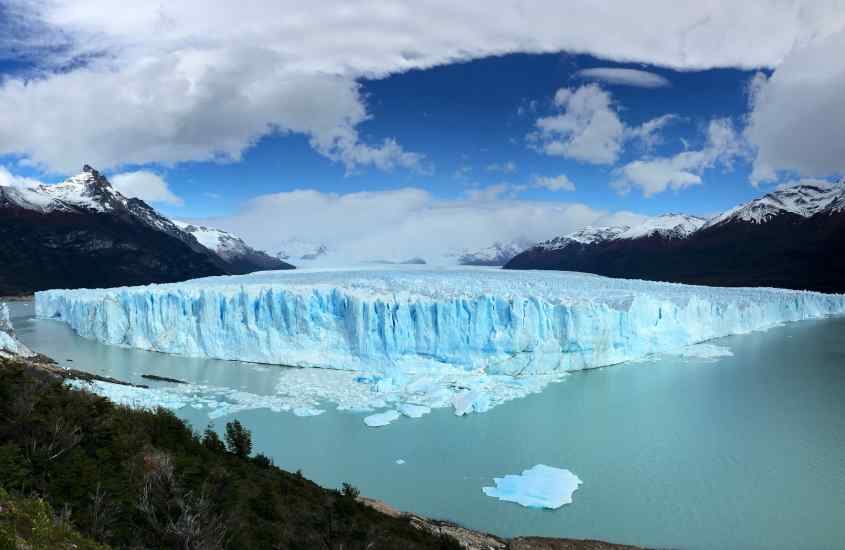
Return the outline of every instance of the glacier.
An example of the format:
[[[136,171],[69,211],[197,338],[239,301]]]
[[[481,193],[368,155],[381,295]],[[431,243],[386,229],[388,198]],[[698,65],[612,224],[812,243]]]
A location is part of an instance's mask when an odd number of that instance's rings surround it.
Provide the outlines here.
[[[509,475],[499,478],[494,478],[495,487],[483,487],[482,490],[485,495],[497,498],[503,501],[514,502],[526,507],[555,509],[572,502],[572,495],[583,482],[569,470],[539,464],[531,468],[524,470],[521,475]]]
[[[338,409],[357,411],[389,410],[414,419],[434,408],[452,407],[457,415],[483,412],[506,401],[538,391],[572,371],[604,366],[678,351],[715,338],[768,328],[783,323],[845,313],[845,295],[762,288],[721,288],[607,278],[589,274],[546,271],[509,271],[489,268],[402,266],[352,269],[313,269],[206,278],[179,283],[105,289],[52,290],[35,293],[36,316],[65,322],[81,336],[108,344],[183,355],[319,369],[291,369],[279,378],[276,401],[262,406],[316,415],[325,400],[335,403]],[[690,349],[685,356],[717,355],[715,348]],[[262,400],[243,399],[252,408]]]
[[[35,293],[37,317],[65,321],[81,336],[105,343],[176,354],[270,364],[393,373],[432,371],[447,365],[494,374],[543,374],[604,366],[720,337],[769,327],[784,322],[845,313],[845,296],[764,288],[721,288],[605,278],[587,274],[560,272],[520,272],[490,269],[403,269],[303,270],[199,279],[182,283],[90,290],[51,290]]]

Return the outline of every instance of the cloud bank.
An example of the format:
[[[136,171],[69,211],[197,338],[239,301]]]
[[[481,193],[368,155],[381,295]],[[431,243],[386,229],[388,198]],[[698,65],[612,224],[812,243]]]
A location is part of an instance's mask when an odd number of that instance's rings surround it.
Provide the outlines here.
[[[357,127],[370,116],[356,80],[482,57],[516,52],[537,53],[567,51],[620,61],[633,61],[680,69],[777,67],[792,51],[827,39],[845,26],[845,11],[841,1],[769,1],[685,3],[668,0],[614,4],[612,9],[588,0],[557,4],[474,0],[458,3],[434,0],[409,4],[401,1],[347,3],[340,0],[327,0],[318,7],[297,1],[254,0],[237,4],[191,0],[163,3],[116,3],[109,0],[88,0],[84,2],[6,0],[3,12],[14,16],[0,24],[0,49],[18,59],[36,61],[39,66],[30,74],[5,79],[0,85],[0,153],[21,154],[48,170],[70,172],[87,161],[107,170],[128,163],[172,163],[213,160],[236,161],[264,135],[291,132],[306,134],[314,150],[351,170],[360,166],[418,168],[426,159],[391,139],[375,143],[362,140]],[[777,70],[762,97],[752,136],[763,156],[760,173],[775,165],[775,147],[757,135],[769,132],[766,113],[777,109],[779,97],[803,85]],[[614,155],[612,139],[598,156],[579,150],[577,142],[569,145],[570,153],[602,162]],[[788,158],[790,167],[820,160]],[[841,66],[831,53],[835,45],[823,46],[827,57]],[[835,75],[819,75],[828,84],[838,84]],[[799,70],[799,58],[787,70]]]
[[[251,244],[274,253],[289,239],[299,239],[327,244],[338,261],[403,260],[417,255],[431,262],[438,262],[465,249],[476,250],[488,247],[491,243],[518,240],[537,241],[574,231],[588,224],[634,223],[645,217],[629,212],[612,213],[576,203],[537,202],[498,198],[500,192],[454,200],[443,200],[418,187],[391,191],[339,194],[302,190],[264,195],[249,201],[236,216],[204,220],[204,223],[234,232]]]

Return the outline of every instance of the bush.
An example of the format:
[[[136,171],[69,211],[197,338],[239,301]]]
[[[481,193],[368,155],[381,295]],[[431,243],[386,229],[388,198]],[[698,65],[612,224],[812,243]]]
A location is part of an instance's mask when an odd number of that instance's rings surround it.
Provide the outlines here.
[[[226,444],[230,452],[241,458],[246,458],[251,454],[252,446],[251,432],[246,428],[237,420],[234,420],[226,424],[225,433]]]
[[[348,483],[344,482],[342,485],[341,495],[346,498],[353,499],[357,499],[360,495],[359,489]]]

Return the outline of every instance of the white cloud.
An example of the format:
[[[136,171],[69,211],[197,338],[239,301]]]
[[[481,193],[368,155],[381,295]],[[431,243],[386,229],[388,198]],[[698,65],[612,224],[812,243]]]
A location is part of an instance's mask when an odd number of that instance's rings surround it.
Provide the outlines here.
[[[611,104],[611,95],[593,83],[575,89],[561,88],[555,93],[554,104],[564,111],[558,115],[539,118],[536,122],[537,132],[529,137],[539,142],[539,148],[548,155],[565,157],[593,164],[611,164],[615,162],[620,152],[625,128]]]
[[[516,172],[517,168],[516,164],[512,161],[508,161],[503,163],[492,163],[486,166],[486,170],[490,172],[495,172],[500,173],[511,174]]]
[[[181,207],[184,203],[183,199],[174,194],[170,189],[166,181],[158,174],[145,170],[115,174],[109,178],[114,187],[125,196],[138,198],[149,203],[164,203]]]
[[[767,80],[763,74],[756,75],[749,86],[751,111],[745,135],[757,151],[752,174],[752,183],[776,180],[783,171],[809,177],[821,177],[845,173],[845,102],[843,98],[845,81],[845,30],[832,36],[792,52]]]
[[[204,220],[207,224],[233,232],[261,249],[275,252],[287,239],[296,238],[327,243],[342,261],[384,259],[400,261],[416,255],[434,263],[450,252],[483,248],[496,241],[507,242],[519,239],[536,241],[567,233],[589,224],[631,223],[645,218],[629,212],[612,213],[576,203],[524,201],[500,198],[508,192],[507,185],[499,184],[485,195],[477,194],[467,198],[443,200],[422,189],[406,188],[392,191],[339,194],[302,190],[260,196],[248,202],[236,216]]]
[[[596,84],[587,84],[576,89],[562,88],[555,93],[554,104],[564,110],[560,115],[539,118],[535,124],[539,130],[528,135],[529,144],[548,155],[565,157],[593,164],[612,164],[616,162],[626,141],[639,140],[648,151],[661,141],[660,131],[670,122],[678,118],[675,114],[668,114],[650,120],[637,127],[628,127],[619,117],[611,95]]]
[[[736,132],[732,123],[727,119],[713,119],[708,126],[705,147],[695,150],[686,150],[670,157],[660,157],[630,162],[617,171],[619,178],[612,182],[612,186],[624,194],[634,187],[639,187],[647,198],[670,189],[676,191],[702,183],[701,172],[718,164],[729,168],[736,158],[746,153],[746,145]]]
[[[643,145],[646,150],[650,150],[662,142],[662,137],[659,132],[668,124],[678,119],[678,116],[673,114],[667,114],[647,121],[639,126],[626,129],[627,138],[639,140]]]
[[[538,176],[534,178],[532,183],[534,187],[540,188],[544,188],[551,191],[575,191],[576,187],[574,183],[566,175],[562,174],[554,177],[548,176]]]
[[[652,72],[634,69],[620,68],[601,67],[597,68],[583,69],[575,72],[575,77],[583,79],[596,80],[611,84],[648,88],[655,88],[669,86],[670,84],[669,80],[662,76]]]
[[[557,4],[470,0],[459,3],[436,0],[411,4],[397,1],[357,3],[353,9],[343,0],[325,0],[318,8],[300,1],[255,0],[236,4],[188,0],[178,2],[48,1],[8,0],[4,5],[13,18],[0,26],[0,51],[41,64],[30,76],[6,78],[0,85],[0,153],[24,154],[49,169],[72,172],[85,161],[106,169],[128,163],[236,160],[259,139],[276,131],[304,133],[317,151],[353,170],[356,166],[415,167],[423,161],[418,153],[405,151],[397,142],[366,143],[359,135],[357,126],[369,116],[355,80],[469,59],[515,52],[579,52],[613,60],[641,62],[682,69],[777,66],[794,47],[827,36],[844,26],[845,11],[838,2],[797,1],[711,2],[689,3],[670,0],[614,4],[611,9],[589,0]]]
[[[31,178],[16,175],[12,173],[4,166],[0,165],[0,187],[30,187],[42,184],[41,181]]]

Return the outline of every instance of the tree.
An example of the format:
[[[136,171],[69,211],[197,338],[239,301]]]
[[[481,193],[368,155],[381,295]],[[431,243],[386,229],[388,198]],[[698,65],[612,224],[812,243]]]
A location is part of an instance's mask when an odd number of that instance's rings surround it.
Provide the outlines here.
[[[246,428],[237,420],[234,420],[226,424],[225,433],[226,444],[230,452],[241,458],[247,457],[251,454],[252,448],[251,432]]]
[[[214,451],[218,451],[220,452],[225,451],[225,446],[210,423],[206,428],[203,437],[202,442],[205,447]]]

